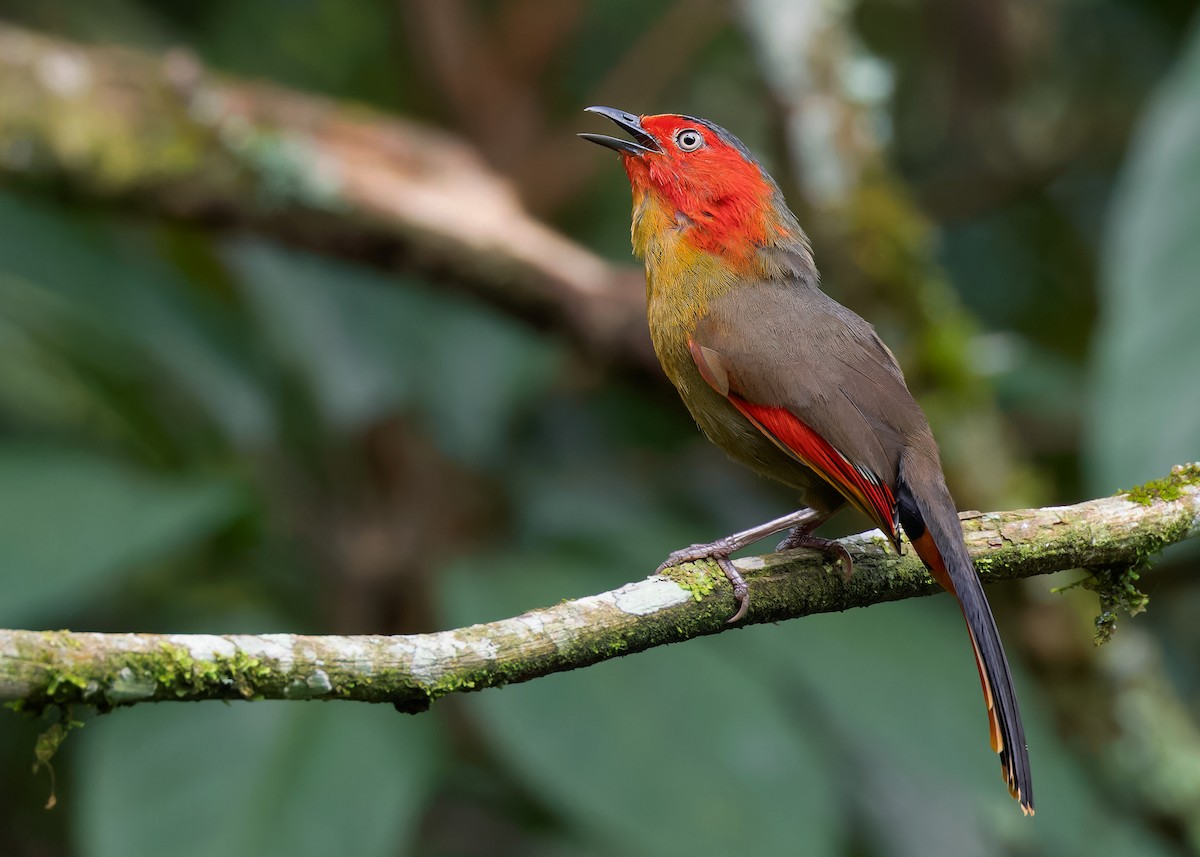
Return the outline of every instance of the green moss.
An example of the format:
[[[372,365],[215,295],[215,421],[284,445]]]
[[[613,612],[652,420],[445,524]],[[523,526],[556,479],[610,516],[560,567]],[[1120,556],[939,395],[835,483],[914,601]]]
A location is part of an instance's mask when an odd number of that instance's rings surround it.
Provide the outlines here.
[[[35,746],[35,762],[33,768],[35,774],[45,767],[50,777],[50,791],[45,808],[52,809],[56,803],[56,776],[52,762],[53,758],[70,732],[74,729],[83,727],[83,723],[72,718],[70,706],[59,706],[57,710],[55,720],[39,734]]]
[[[1096,629],[1093,642],[1098,646],[1109,642],[1115,632],[1119,613],[1123,612],[1131,618],[1148,609],[1149,596],[1139,588],[1138,583],[1143,571],[1149,568],[1149,560],[1166,546],[1183,538],[1189,526],[1183,521],[1161,533],[1148,534],[1138,547],[1136,557],[1131,563],[1102,567],[1091,570],[1088,576],[1055,591],[1064,591],[1080,586],[1098,594],[1100,611],[1094,620]]]
[[[1174,501],[1181,498],[1185,487],[1200,485],[1200,463],[1175,466],[1167,477],[1150,481],[1127,490],[1118,491],[1118,495],[1123,494],[1131,501],[1147,507],[1159,501]]]
[[[48,698],[55,701],[63,701],[76,699],[82,691],[87,690],[88,680],[80,676],[64,671],[51,671],[47,683],[45,693]]]
[[[1126,567],[1112,567],[1094,571],[1091,576],[1080,582],[1082,586],[1097,593],[1100,603],[1100,612],[1095,619],[1094,643],[1098,646],[1110,641],[1116,629],[1118,614],[1121,610],[1130,618],[1142,612],[1148,607],[1149,597],[1136,586],[1142,570],[1149,564],[1144,559],[1135,565]]]
[[[1095,643],[1100,645],[1110,640],[1115,630],[1118,610],[1131,617],[1146,610],[1150,598],[1136,586],[1142,571],[1149,567],[1149,559],[1167,546],[1185,538],[1190,524],[1185,520],[1180,520],[1162,532],[1149,535],[1139,549],[1137,559],[1128,566],[1102,569],[1094,573],[1083,585],[1099,594],[1101,611],[1096,620]],[[1180,499],[1185,488],[1200,485],[1200,464],[1176,465],[1167,477],[1149,482],[1123,493],[1132,501],[1144,505]]]
[[[719,585],[727,581],[727,578],[715,562],[707,560],[688,562],[665,569],[661,574],[674,582],[691,595],[694,601],[699,602],[714,592]]]
[[[40,656],[43,660],[46,677],[44,690],[38,695],[14,701],[9,706],[13,711],[35,717],[40,716],[49,709],[54,709],[66,704],[86,701],[86,697],[98,689],[97,682],[68,670],[62,669],[49,662],[50,658],[43,652],[22,652],[18,647],[18,653],[25,659],[34,663]]]
[[[466,669],[448,674],[422,688],[425,698],[424,704],[413,704],[404,709],[415,713],[427,709],[433,701],[457,692],[477,690],[493,687],[502,687],[516,678],[525,676],[527,664],[516,662],[506,662],[479,669]]]
[[[240,651],[231,656],[214,655],[211,659],[196,660],[185,647],[163,643],[157,652],[131,653],[120,657],[120,666],[106,673],[83,675],[63,667],[54,653],[63,637],[51,633],[48,646],[38,651],[25,653],[30,660],[41,660],[46,682],[41,693],[12,708],[36,715],[50,707],[77,703],[92,704],[103,710],[115,705],[129,704],[148,699],[169,697],[186,698],[227,697],[231,685],[245,698],[257,698],[259,683],[274,674],[272,666],[257,658]]]
[[[174,695],[179,698],[213,695],[219,687],[222,691],[231,683],[245,699],[258,697],[257,684],[274,673],[272,667],[260,659],[238,650],[233,656],[215,655],[210,659],[196,660],[185,647],[162,643],[159,653],[138,655],[126,659],[127,665],[116,678],[120,678],[128,671],[129,675],[124,679],[151,679],[154,685],[149,694]],[[114,684],[110,681],[110,692]]]
[[[1190,528],[1189,520],[1182,518],[1159,532],[1146,534],[1137,544],[1137,554],[1133,561],[1124,565],[1105,567],[1092,571],[1089,576],[1077,584],[1097,593],[1100,601],[1100,612],[1095,621],[1096,626],[1095,643],[1101,645],[1109,641],[1115,631],[1118,615],[1121,611],[1131,617],[1145,611],[1150,597],[1137,586],[1141,575],[1149,566],[1151,558],[1168,546],[1186,538]],[[1200,465],[1191,464],[1174,468],[1171,477],[1153,482],[1134,490],[1148,498],[1146,504],[1181,496],[1182,488],[1200,481]]]

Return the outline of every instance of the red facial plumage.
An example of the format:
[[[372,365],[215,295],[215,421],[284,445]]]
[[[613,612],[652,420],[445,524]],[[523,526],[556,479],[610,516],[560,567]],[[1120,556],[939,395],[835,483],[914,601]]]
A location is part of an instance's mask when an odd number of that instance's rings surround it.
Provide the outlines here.
[[[739,148],[725,141],[711,126],[686,116],[665,114],[642,117],[642,127],[658,140],[664,151],[643,157],[625,155],[623,161],[635,193],[646,193],[666,209],[686,216],[695,226],[689,230],[689,239],[696,249],[737,260],[743,259],[751,249],[764,244],[770,231],[787,230],[777,222],[773,201],[776,191],[759,166]],[[679,150],[676,140],[680,132],[691,129],[701,135],[705,141],[700,148],[689,152]]]

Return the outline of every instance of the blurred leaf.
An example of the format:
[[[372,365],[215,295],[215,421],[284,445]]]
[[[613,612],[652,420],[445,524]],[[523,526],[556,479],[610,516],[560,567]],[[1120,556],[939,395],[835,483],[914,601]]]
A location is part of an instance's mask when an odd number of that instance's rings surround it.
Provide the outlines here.
[[[283,250],[254,240],[227,243],[225,257],[238,273],[260,328],[281,360],[301,375],[326,420],[337,430],[358,429],[412,398],[417,372],[413,364],[413,334],[418,332],[425,308],[416,308],[384,277],[350,265]]]
[[[227,258],[241,274],[244,287],[275,350],[302,375],[330,426],[343,430],[361,428],[398,407],[417,408],[425,416],[444,451],[474,463],[487,464],[504,443],[506,425],[519,408],[536,399],[557,374],[558,352],[510,319],[469,302],[430,292],[411,283],[357,267],[254,242],[235,242],[227,246]]]
[[[0,319],[23,308],[36,307],[43,315],[62,316],[95,332],[82,337],[77,330],[62,338],[61,347],[89,347],[91,339],[117,338],[138,348],[144,369],[160,372],[204,407],[208,417],[237,441],[260,441],[274,431],[274,415],[261,383],[256,377],[244,343],[252,338],[237,328],[231,314],[195,290],[158,256],[153,245],[131,240],[124,247],[114,231],[84,217],[72,216],[53,206],[0,192],[0,296]]]
[[[859,831],[881,854],[929,857],[963,857],[1015,851],[1069,857],[1100,853],[1132,857],[1171,853],[1138,829],[1134,819],[1108,809],[1091,776],[1066,752],[1053,725],[1046,720],[1017,664],[1016,679],[1033,770],[1037,816],[1025,819],[1004,788],[997,758],[988,745],[987,722],[967,635],[951,599],[943,598],[906,601],[838,614],[816,615],[747,633],[719,637],[727,653],[765,685],[780,688],[796,700],[797,712],[818,707],[845,755],[848,790],[870,824]]]
[[[619,854],[674,855],[753,853],[831,854],[844,833],[836,808],[836,772],[818,750],[818,738],[807,734],[783,710],[774,694],[716,653],[718,646],[697,642],[482,694],[468,702],[497,752],[540,798]],[[541,562],[490,563],[487,575],[449,574],[447,597],[453,625],[484,614],[515,612],[552,599],[566,572],[574,585],[591,577],[586,568],[547,558]]]
[[[538,400],[557,375],[562,351],[507,319],[479,310],[450,315],[434,328],[437,348],[431,350],[424,379],[424,394],[446,451],[489,469],[497,467],[498,462],[488,460],[502,449],[510,421],[519,409]]]
[[[257,857],[346,854],[367,857],[409,854],[416,827],[435,787],[442,754],[433,718],[400,715],[389,707],[333,703],[259,702],[247,705],[179,704],[140,707],[93,721],[79,737],[78,796],[72,800],[81,853],[90,857],[176,857],[253,854]]]
[[[1103,273],[1103,322],[1097,334],[1093,358],[1092,405],[1086,441],[1092,491],[1106,493],[1163,476],[1171,465],[1200,459],[1200,283],[1196,277],[1200,267],[1200,67],[1200,32],[1197,28],[1172,74],[1161,86],[1131,146],[1109,222]]]
[[[0,626],[15,627],[33,615],[70,615],[117,575],[206,537],[236,514],[241,504],[231,486],[209,480],[173,480],[141,473],[94,454],[75,450],[9,442],[0,444],[0,567],[3,571]]]

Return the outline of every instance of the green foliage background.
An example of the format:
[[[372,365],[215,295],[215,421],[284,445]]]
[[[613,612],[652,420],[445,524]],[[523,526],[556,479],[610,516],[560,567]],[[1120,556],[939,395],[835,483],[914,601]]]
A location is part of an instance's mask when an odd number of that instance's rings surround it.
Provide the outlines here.
[[[417,632],[491,619],[618,585],[650,571],[669,550],[785,511],[791,499],[730,465],[704,444],[667,386],[586,362],[564,342],[432,283],[274,245],[253,235],[201,230],[88,204],[47,188],[0,188],[0,626],[184,632]],[[732,633],[518,686],[444,701],[421,717],[343,704],[161,705],[87,718],[56,759],[58,808],[44,811],[49,782],[28,772],[39,722],[0,718],[0,853],[22,855],[436,854],[1168,855],[1200,852],[1199,754],[1195,558],[1184,550],[1153,574],[1151,616],[1123,625],[1112,654],[1090,652],[1087,596],[1050,596],[1045,578],[993,593],[1022,694],[1038,793],[1038,817],[1025,821],[1005,794],[988,744],[968,647],[949,599],[904,603]],[[1150,479],[1200,454],[1200,44],[1189,3],[1067,0],[1047,5],[862,0],[844,7],[854,39],[888,70],[891,92],[878,115],[895,184],[917,207],[889,209],[889,233],[929,232],[932,263],[965,308],[938,342],[971,389],[946,389],[931,369],[915,384],[956,462],[951,476],[962,508],[1067,502]],[[419,4],[355,0],[0,2],[0,17],[71,38],[159,50],[185,43],[213,68],[389,109],[469,136],[550,222],[617,261],[627,259],[628,188],[614,163],[555,199],[530,178],[514,134],[455,112],[422,50]],[[677,4],[621,2],[454,4],[502,47],[533,34],[502,30],[508,15],[574,14],[541,74],[522,80],[544,119],[539,142],[570,148],[598,82]],[[788,175],[778,112],[741,16],[695,2],[685,13],[718,21],[651,96],[629,86],[627,109],[705,114],[736,131],[778,171],[802,211],[797,177]],[[916,292],[873,295],[846,276],[813,227],[828,289],[880,325],[909,361],[918,324],[896,308],[918,301]],[[975,409],[977,397],[999,402],[995,436],[953,415]],[[1005,439],[1004,468],[1029,477],[997,485],[987,438]],[[1130,657],[1155,688],[1111,678]]]

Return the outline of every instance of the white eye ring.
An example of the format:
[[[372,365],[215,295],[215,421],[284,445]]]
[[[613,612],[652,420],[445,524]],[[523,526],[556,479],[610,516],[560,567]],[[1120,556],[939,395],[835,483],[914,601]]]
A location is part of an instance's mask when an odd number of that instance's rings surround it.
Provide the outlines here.
[[[675,138],[675,142],[677,146],[681,151],[688,152],[694,151],[704,145],[704,138],[696,129],[686,128],[676,133]]]

